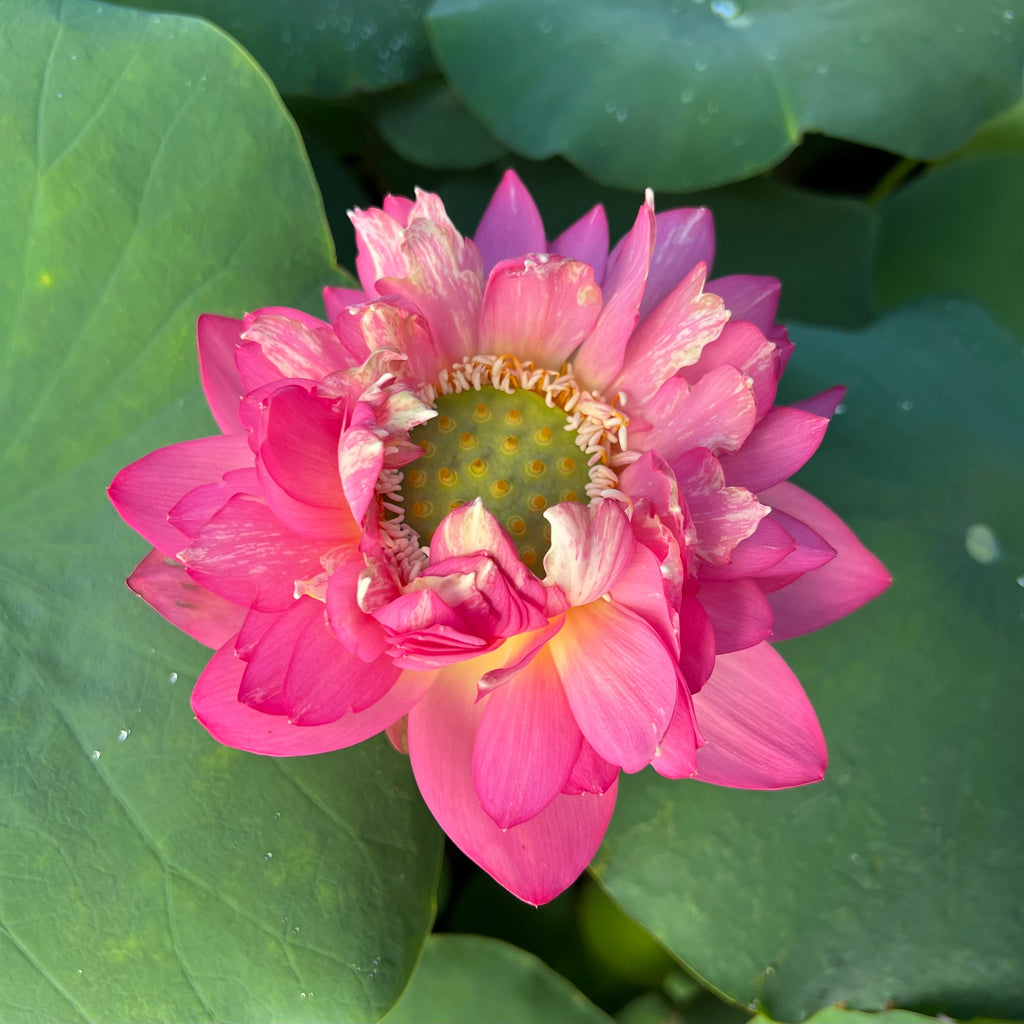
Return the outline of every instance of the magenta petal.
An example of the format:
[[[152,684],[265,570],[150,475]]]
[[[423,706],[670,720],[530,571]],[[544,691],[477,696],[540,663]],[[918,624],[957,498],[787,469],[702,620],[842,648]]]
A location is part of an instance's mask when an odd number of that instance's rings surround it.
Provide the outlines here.
[[[777,517],[773,519],[769,516],[760,520],[755,532],[733,548],[729,563],[718,565],[701,565],[700,576],[702,581],[728,581],[760,574],[777,565],[797,548],[796,542],[779,522]]]
[[[845,386],[836,385],[818,394],[794,403],[793,407],[829,419],[835,414],[846,392]]]
[[[296,725],[310,726],[325,725],[338,719],[347,711],[363,711],[378,701],[398,678],[400,670],[385,656],[367,664],[343,647],[329,628],[323,604],[310,598],[302,598],[316,606],[297,641],[284,678],[284,697],[289,718]]]
[[[509,828],[535,817],[557,796],[564,786],[578,755],[582,739],[549,652],[543,649],[513,679],[487,696],[473,750],[473,772],[474,782],[482,807],[500,828]]]
[[[544,559],[546,580],[560,585],[571,605],[582,605],[593,601],[609,591],[631,562],[635,543],[626,513],[618,500],[604,499],[595,506],[584,506],[577,503],[560,503],[545,511],[543,516],[551,523],[551,546]]]
[[[482,256],[484,273],[488,274],[500,261],[533,253],[543,253],[548,250],[542,219],[532,196],[515,171],[506,171],[483,215],[473,239]]]
[[[330,575],[326,595],[326,606],[328,621],[341,643],[363,661],[368,662],[376,660],[384,652],[386,645],[383,629],[377,621],[363,611],[358,602],[358,589],[361,574],[364,568],[362,558],[354,554],[352,559],[336,565]]]
[[[744,321],[752,323],[767,336],[773,328],[778,307],[781,287],[777,278],[742,274],[727,276],[711,281],[706,289],[722,298],[734,321]]]
[[[408,271],[408,264],[402,249],[402,240],[405,226],[384,210],[376,209],[365,210],[357,209],[349,211],[348,215],[355,231],[357,245],[356,270],[363,290],[368,297],[373,298],[379,294],[375,283],[382,278],[403,277]]]
[[[697,597],[710,618],[714,633],[716,654],[729,653],[751,647],[773,635],[773,619],[771,607],[761,590],[751,579],[741,579],[728,582],[702,582]]]
[[[691,694],[685,687],[680,687],[675,711],[657,752],[651,763],[656,772],[666,778],[675,779],[694,777],[697,772],[697,749],[704,740],[698,730]]]
[[[354,354],[345,347],[328,324],[299,311],[283,308],[267,308],[246,316],[243,338],[248,343],[257,345],[262,355],[276,371],[278,379],[299,379],[320,380],[338,370],[349,368],[354,363]]]
[[[667,380],[642,413],[653,425],[651,430],[635,435],[645,448],[652,448],[671,463],[680,455],[694,448],[703,447],[715,453],[735,451],[741,447],[756,425],[757,407],[746,376],[732,365],[722,365],[712,370],[691,387],[682,376]]]
[[[354,289],[326,286],[322,293],[327,319],[332,324],[343,311],[351,306],[362,304],[368,300],[370,296],[360,289]]]
[[[759,416],[763,416],[771,407],[774,402],[780,369],[777,342],[769,339],[751,323],[731,321],[725,325],[715,343],[705,346],[698,361],[691,366],[684,367],[680,372],[689,382],[696,383],[704,376],[725,365],[737,368],[749,381]]]
[[[671,719],[675,707],[678,676],[674,661],[653,628],[638,615],[609,601],[597,600],[584,607],[569,609],[564,627],[548,644],[575,718],[584,735],[600,756],[630,772],[638,771],[650,762]]]
[[[235,362],[235,350],[241,343],[242,320],[208,314],[199,317],[197,328],[198,352],[202,385],[210,408],[217,425],[225,434],[242,432],[238,419],[238,407],[245,390]]]
[[[603,205],[598,204],[568,228],[551,243],[551,252],[590,264],[593,269],[596,282],[600,285],[603,281],[608,257],[609,241],[609,232],[607,218]]]
[[[753,648],[719,657],[709,683],[693,698],[696,715],[705,743],[697,752],[697,777],[703,781],[736,788],[767,790],[794,787],[822,780],[827,762],[825,743],[817,719],[800,683],[778,653],[765,642]]]
[[[713,262],[715,247],[713,220],[710,211],[705,208],[677,208],[657,215],[655,241],[646,290],[640,310],[641,321],[647,317],[693,269],[697,264],[703,262],[709,269]]]
[[[247,662],[238,687],[238,701],[269,715],[287,715],[288,709],[284,694],[284,682],[289,662],[307,624],[317,612],[318,601],[307,597],[291,603],[286,610],[277,614],[270,619],[246,624],[263,632],[257,639],[246,638]],[[236,643],[236,654],[242,655]]]
[[[818,629],[853,611],[883,592],[891,584],[891,577],[882,563],[865,548],[849,528],[828,507],[806,492],[792,484],[782,483],[762,493],[762,498],[776,509],[806,524],[836,551],[835,557],[819,568],[805,573],[794,582],[768,595],[774,618],[774,639],[786,639]]]
[[[232,645],[229,641],[212,658],[197,681],[192,697],[192,708],[199,721],[218,742],[228,746],[270,756],[292,756],[321,753],[357,744],[382,731],[403,717],[429,687],[433,679],[433,673],[405,672],[383,698],[364,712],[347,714],[335,722],[320,726],[300,726],[290,723],[286,717],[266,714],[238,701],[238,691],[246,663],[234,654]]]
[[[174,558],[154,549],[136,568],[127,581],[128,587],[171,623],[201,643],[212,648],[218,648],[239,631],[246,614],[246,608],[232,603],[202,587],[189,576],[183,564]]]
[[[228,434],[184,442],[159,449],[124,468],[117,474],[107,490],[110,500],[126,523],[159,550],[175,553],[188,544],[189,538],[168,522],[168,513],[190,490],[209,483],[220,483],[223,475],[231,470],[251,466],[253,460],[246,436],[242,434]]]
[[[592,859],[604,835],[614,807],[617,788],[614,784],[603,794],[559,795],[531,820],[504,831],[483,810],[474,785],[472,765],[474,739],[484,710],[483,702],[476,703],[476,678],[481,670],[468,662],[445,669],[420,703],[409,713],[408,742],[412,766],[421,792],[436,820],[461,850],[501,884],[525,902],[536,905],[546,903],[570,886]]]
[[[787,585],[804,573],[818,569],[833,559],[837,552],[822,537],[801,521],[774,508],[765,521],[774,523],[794,541],[794,548],[780,561],[766,568],[750,573],[764,592],[768,593]]]
[[[718,338],[729,317],[719,296],[702,291],[707,268],[700,262],[678,285],[654,311],[640,323],[627,348],[623,371],[610,387],[610,391],[623,391],[631,407],[641,407],[657,392],[661,385],[682,367],[696,363],[706,345]]]
[[[680,652],[679,667],[690,693],[698,692],[710,676],[715,663],[715,638],[711,621],[699,600],[695,596],[686,595],[680,600],[679,613]]]
[[[584,737],[581,742],[579,754],[568,779],[563,789],[564,793],[572,794],[587,793],[600,794],[606,792],[619,776],[620,768],[601,758]]]
[[[559,367],[594,327],[601,309],[601,291],[595,282],[592,268],[587,264],[561,257],[535,256],[500,261],[492,270],[484,292],[479,329],[479,351],[488,354],[514,353],[520,361],[531,360],[539,367]]]
[[[320,557],[323,545],[294,534],[282,526],[264,502],[247,495],[234,495],[177,556],[185,563],[194,579],[229,600],[246,605],[253,603],[259,610],[270,611],[284,610],[294,601],[295,582],[308,579],[322,572]]]
[[[793,407],[775,406],[758,423],[739,451],[723,455],[721,461],[726,483],[738,485],[757,492],[785,480],[802,467],[818,448],[829,422],[827,418]]]
[[[346,504],[338,463],[338,447],[343,418],[331,401],[320,398],[297,386],[285,386],[267,400],[259,457],[266,470],[287,493],[302,503],[323,508],[342,509]]]
[[[603,285],[604,305],[594,330],[580,348],[574,361],[575,374],[587,386],[601,392],[616,378],[622,367],[627,344],[638,321],[640,303],[644,293],[654,240],[654,215],[650,198],[640,209],[633,227],[611,258]]]

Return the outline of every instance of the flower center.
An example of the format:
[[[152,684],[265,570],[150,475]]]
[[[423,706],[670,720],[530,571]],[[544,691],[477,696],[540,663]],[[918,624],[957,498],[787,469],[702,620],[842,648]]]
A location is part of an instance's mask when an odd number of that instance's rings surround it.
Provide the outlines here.
[[[382,540],[405,582],[414,579],[428,561],[430,539],[443,518],[454,509],[478,497],[511,535],[522,561],[537,573],[550,543],[550,524],[543,517],[544,509],[561,502],[588,502],[602,498],[628,499],[618,490],[617,470],[639,456],[627,448],[628,416],[613,403],[580,388],[570,368],[540,369],[509,355],[476,355],[441,372],[437,385],[424,384],[419,395],[438,415],[409,432],[410,440],[421,447],[424,454],[403,469],[384,469],[377,484]]]
[[[424,449],[424,455],[407,469],[402,487],[406,521],[426,544],[443,518],[453,509],[478,497],[510,534],[525,565],[538,567],[550,543],[550,525],[541,513],[552,504],[585,500],[590,479],[586,456],[576,444],[576,431],[567,428],[567,417],[559,407],[548,407],[543,398],[532,391],[517,390],[509,394],[491,387],[439,396],[436,401],[437,417],[411,431],[410,439]]]

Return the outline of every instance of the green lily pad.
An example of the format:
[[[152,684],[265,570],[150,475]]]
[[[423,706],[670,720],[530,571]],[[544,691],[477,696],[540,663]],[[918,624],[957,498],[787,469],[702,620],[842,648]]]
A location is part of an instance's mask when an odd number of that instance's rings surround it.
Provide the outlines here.
[[[1024,335],[1024,306],[1021,301],[1021,281],[1024,277],[1024,238],[1017,228],[1024,220],[1024,196],[1021,189],[1024,161],[1018,144],[1016,153],[989,153],[966,157],[929,171],[886,199],[878,208],[879,228],[873,287],[880,308],[887,309],[925,294],[950,294],[982,301],[1005,326]]]
[[[0,377],[0,662],[4,667],[0,864],[0,1018],[11,1021],[373,1020],[390,1006],[406,984],[433,916],[441,837],[419,799],[407,763],[382,742],[322,757],[284,761],[221,748],[194,722],[188,691],[210,653],[171,628],[126,590],[123,581],[147,546],[118,520],[104,492],[118,468],[158,446],[215,430],[195,383],[194,320],[204,309],[234,315],[263,304],[286,303],[315,308],[321,283],[341,283],[314,180],[296,131],[268,82],[246,54],[220,32],[195,20],[137,13],[81,0],[18,0],[0,6],[0,119],[5,148],[0,170],[0,335],[4,370]]]
[[[609,1024],[612,1020],[563,978],[531,954],[501,941],[476,935],[434,934],[428,939],[418,968],[402,998],[383,1019],[381,1024],[475,1024],[482,1021],[497,1024]]]
[[[780,646],[817,708],[830,749],[829,773],[822,784],[782,793],[743,792],[663,780],[649,773],[623,778],[615,816],[594,867],[599,879],[617,902],[712,986],[743,1005],[757,1002],[775,1019],[795,1021],[836,1002],[868,1010],[896,1005],[960,1016],[1020,1016],[1022,1000],[1019,954],[1024,935],[1019,889],[1024,829],[1019,782],[1024,764],[1019,728],[1024,710],[1019,674],[1022,615],[1020,345],[978,308],[967,304],[931,302],[900,310],[859,335],[807,328],[793,330],[797,346],[786,376],[789,400],[843,381],[849,387],[844,410],[800,481],[842,515],[894,574],[892,590],[845,621]]]
[[[336,98],[389,88],[415,79],[434,70],[421,21],[428,0],[376,0],[371,4],[357,0],[286,0],[257,3],[247,0],[131,0],[130,6],[153,11],[170,11],[207,18],[243,43],[267,71],[283,95]],[[127,5],[129,0],[114,0]]]
[[[877,1012],[867,1012],[832,1006],[821,1010],[809,1017],[803,1024],[928,1024],[928,1022],[936,1022],[938,1018],[926,1016],[909,1011],[894,1009]],[[774,1024],[772,1018],[759,1014],[749,1020],[748,1024]]]
[[[1021,91],[1022,10],[1020,3],[979,3],[975,0],[863,0],[855,4],[823,5],[817,0],[642,0],[627,5],[611,0],[565,2],[484,0],[438,0],[427,15],[427,28],[439,63],[452,87],[501,142],[535,160],[561,154],[602,183],[621,187],[692,190],[748,177],[779,162],[806,132],[816,131],[922,159],[935,159],[963,145],[983,121],[1012,103]]]

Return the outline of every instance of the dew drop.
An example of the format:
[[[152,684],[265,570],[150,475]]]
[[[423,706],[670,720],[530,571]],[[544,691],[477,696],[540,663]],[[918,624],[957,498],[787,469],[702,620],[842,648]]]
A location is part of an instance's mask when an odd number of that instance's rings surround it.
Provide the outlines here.
[[[1019,587],[1024,588],[1024,574],[1023,574],[1016,577],[1016,581]]]
[[[839,403],[835,410],[835,415],[839,416],[845,414],[847,410],[847,406],[843,403]]]
[[[300,926],[296,926],[291,929],[291,934],[294,935],[298,935],[300,930]]]
[[[175,684],[179,678],[177,672],[172,671],[168,677],[168,682],[171,684]]]
[[[117,737],[118,742],[125,742],[131,733],[131,729],[121,729],[118,734]]]
[[[708,112],[712,114],[716,113],[719,109],[719,102],[716,100],[709,100],[707,106]]]
[[[84,972],[83,969],[77,969],[76,973],[81,976]]]
[[[1004,9],[1003,14],[1004,20],[1008,21],[1012,21],[1014,18],[1014,13],[1012,9]]]
[[[604,104],[604,108],[607,113],[612,114],[615,112],[617,105],[616,101],[612,99],[608,99]]]
[[[900,402],[899,408],[903,411],[907,412],[911,411],[914,407],[913,401],[909,400],[904,400]]]
[[[823,62],[816,65],[816,73],[821,76],[827,75],[830,69],[829,65]]]
[[[552,22],[548,19],[543,19],[538,23],[538,27],[541,33],[547,35],[551,33],[553,28]]]
[[[980,564],[986,565],[992,564],[1000,558],[1002,553],[1000,544],[991,527],[984,523],[974,523],[968,527],[965,536],[965,547],[970,557]]]
[[[697,119],[700,124],[705,125],[709,123],[710,119],[710,115],[705,111],[701,111],[698,115]]]
[[[685,88],[680,95],[680,99],[683,104],[688,104],[692,102],[695,96],[695,91],[691,88]]]
[[[622,123],[626,121],[628,116],[628,108],[623,107],[615,112],[615,119],[618,123]]]
[[[95,762],[99,760],[101,756],[101,752],[98,750],[93,750],[90,755],[90,759]]]
[[[303,991],[299,993],[299,997],[300,999],[304,999],[307,997],[307,993]]]
[[[733,0],[711,0],[710,8],[714,14],[725,20],[731,20],[737,18],[741,12],[739,5]]]
[[[281,812],[277,811],[272,814],[272,820],[276,822],[276,821],[280,820],[281,816]]]
[[[266,863],[273,859],[273,853],[269,851],[264,854],[263,859],[264,863]]]
[[[702,72],[706,70],[708,66],[707,61],[699,58],[694,61],[694,69],[698,72]]]

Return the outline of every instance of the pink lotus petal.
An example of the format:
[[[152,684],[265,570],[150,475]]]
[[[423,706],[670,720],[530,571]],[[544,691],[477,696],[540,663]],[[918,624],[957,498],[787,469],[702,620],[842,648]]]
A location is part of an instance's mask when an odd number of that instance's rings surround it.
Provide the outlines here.
[[[153,549],[136,568],[126,582],[128,587],[171,623],[204,645],[216,649],[235,636],[241,626],[246,614],[246,609],[232,603],[202,587],[189,577],[184,566],[175,558]]]
[[[754,533],[740,542],[732,549],[728,563],[716,565],[711,564],[701,566],[700,575],[702,581],[728,581],[761,574],[774,567],[796,550],[797,545],[792,536],[779,524],[778,517],[773,519],[770,515],[760,520]]]
[[[706,345],[718,338],[728,318],[723,302],[717,295],[702,292],[706,271],[705,264],[699,262],[654,311],[641,322],[627,348],[623,370],[608,389],[613,392],[624,391],[630,407],[642,408],[666,381],[682,367],[696,363]]]
[[[497,355],[513,351],[520,360],[531,360],[539,367],[559,367],[593,329],[601,310],[602,298],[590,266],[567,258],[535,255],[500,261],[491,271],[484,294],[480,320],[479,352]]]
[[[547,244],[541,216],[529,192],[514,170],[506,171],[483,215],[473,239],[481,254],[484,273],[488,274],[501,261],[526,254],[547,252]]]
[[[294,724],[310,726],[325,725],[338,719],[347,711],[359,712],[367,709],[384,696],[400,675],[400,670],[384,656],[368,664],[342,646],[328,626],[324,604],[309,597],[299,600],[315,605],[301,634],[297,637],[284,679],[284,697],[289,718]]]
[[[252,604],[260,610],[279,611],[289,607],[293,600],[296,581],[308,579],[321,571],[320,556],[323,544],[293,534],[280,524],[265,503],[248,495],[234,495],[177,556],[186,564],[191,576],[207,588],[236,603],[246,605]]]
[[[484,810],[500,828],[510,828],[534,817],[552,802],[565,785],[579,752],[582,736],[571,711],[549,651],[542,651],[508,683],[486,696],[473,750],[473,772],[474,784]]]
[[[662,776],[671,779],[691,778],[697,774],[697,749],[704,742],[698,727],[691,695],[686,687],[680,687],[674,714],[651,765]]]
[[[319,380],[333,372],[354,365],[354,354],[346,350],[330,326],[326,323],[291,310],[261,310],[246,316],[242,341],[257,345],[264,358],[276,369],[279,379],[304,379]]]
[[[778,562],[771,566],[751,573],[764,593],[768,593],[788,585],[804,573],[816,570],[836,557],[836,550],[806,524],[774,508],[765,521],[777,524],[794,542],[794,549]]]
[[[755,495],[744,487],[724,487],[724,475],[719,462],[706,448],[695,448],[677,460],[674,465],[680,489],[684,493],[697,536],[692,549],[701,559],[714,565],[723,565],[728,563],[736,546],[751,536],[770,509],[758,501]]]
[[[714,344],[706,346],[695,364],[683,368],[680,372],[691,384],[699,382],[702,377],[725,365],[735,367],[749,380],[759,417],[768,412],[774,400],[779,374],[777,344],[768,338],[752,324],[733,321],[726,324]]]
[[[603,286],[604,305],[594,330],[580,348],[574,361],[576,376],[589,387],[601,393],[616,378],[622,367],[627,344],[639,318],[639,309],[647,278],[654,242],[654,216],[651,198],[640,209],[633,227],[610,260]]]
[[[547,643],[564,626],[564,614],[560,614],[550,620],[547,625],[528,633],[522,633],[508,639],[500,650],[507,660],[502,667],[489,670],[482,675],[478,682],[478,692],[481,697],[502,686],[530,664]]]
[[[108,487],[108,496],[124,521],[157,549],[174,553],[189,543],[189,538],[168,522],[168,513],[190,490],[208,483],[220,483],[224,474],[232,470],[252,465],[252,455],[245,434],[230,434],[184,442],[156,450],[121,470]]]
[[[363,559],[354,557],[333,565],[326,592],[326,609],[328,621],[340,643],[364,662],[374,661],[384,653],[386,642],[383,630],[380,624],[360,607],[358,597],[361,576],[364,571]]]
[[[740,485],[752,491],[761,491],[786,479],[801,468],[818,448],[828,425],[828,419],[794,407],[775,406],[762,418],[739,451],[723,455],[721,463],[727,483]]]
[[[363,347],[363,361],[369,353],[382,348],[393,348],[407,357],[406,368],[415,380],[433,380],[443,366],[441,354],[422,316],[413,310],[406,309],[395,303],[382,301],[353,307],[342,312],[335,321],[335,329],[350,348]]]
[[[686,451],[698,447],[706,448],[716,453],[736,451],[741,447],[755,426],[757,414],[756,404],[747,378],[740,370],[730,365],[722,365],[711,370],[691,387],[683,376],[668,379],[644,410],[644,415],[653,425],[651,430],[630,435],[646,448],[652,448],[671,463]]]
[[[694,596],[684,595],[679,605],[680,652],[679,667],[690,693],[698,692],[710,676],[715,664],[715,636],[711,621],[701,602]]]
[[[630,564],[635,546],[628,519],[620,503],[606,498],[594,506],[585,506],[575,503],[561,503],[546,510],[543,515],[551,523],[551,547],[543,559],[547,580],[560,586],[572,605],[583,605],[598,599],[610,589]]]
[[[794,403],[793,407],[815,415],[830,419],[834,415],[846,392],[846,387],[836,385],[818,394]]]
[[[472,242],[463,239],[449,222],[441,224],[422,218],[412,219],[403,233],[402,249],[409,263],[408,273],[401,276],[388,276],[379,283],[387,293],[395,293],[414,305],[425,318],[446,366],[475,353],[477,328],[482,297],[483,279],[479,254]]]
[[[372,298],[380,294],[376,283],[383,278],[400,278],[408,274],[408,262],[402,249],[402,242],[405,226],[384,210],[372,209],[367,211],[356,209],[347,213],[355,231],[357,246],[356,269],[363,290],[368,297]]]
[[[198,352],[202,385],[212,414],[218,426],[225,434],[241,432],[241,427],[238,420],[238,407],[245,390],[235,362],[235,348],[240,345],[243,322],[237,319],[209,314],[199,316],[197,327]]]
[[[638,615],[609,601],[597,600],[583,607],[568,610],[563,628],[548,644],[574,715],[584,736],[601,756],[629,772],[636,772],[649,763],[671,719],[675,705],[678,676],[675,663],[654,629]]]
[[[601,758],[584,737],[581,742],[579,754],[562,792],[571,795],[582,793],[603,794],[617,781],[620,768]]]
[[[286,717],[264,714],[238,701],[238,691],[245,662],[235,656],[230,641],[217,652],[201,674],[192,695],[192,709],[199,721],[216,740],[224,745],[270,756],[293,756],[321,753],[344,748],[361,742],[380,732],[403,717],[430,686],[434,674],[405,672],[383,698],[366,711],[347,714],[335,722],[321,726],[300,726],[290,723]]]
[[[327,286],[323,288],[322,293],[327,319],[332,324],[344,310],[351,306],[358,305],[367,301],[370,297],[363,290],[338,287]]]
[[[773,617],[771,607],[759,587],[750,579],[741,579],[728,582],[702,581],[697,597],[707,613],[714,632],[716,654],[720,655],[749,648],[773,635]]]
[[[551,243],[550,251],[555,254],[567,257],[590,264],[594,271],[595,279],[599,286],[603,282],[608,258],[609,236],[607,217],[603,205],[596,205],[586,214],[571,225]]]
[[[247,653],[245,666],[238,688],[238,700],[251,708],[272,715],[287,715],[288,707],[284,692],[284,684],[289,662],[305,628],[314,616],[322,613],[322,606],[312,598],[302,598],[269,620],[255,623],[263,633],[254,641],[250,635],[246,642]],[[235,653],[240,654],[236,643]]]
[[[880,561],[866,549],[847,526],[825,505],[795,485],[782,483],[762,493],[762,497],[776,509],[791,516],[810,527],[836,551],[836,556],[818,569],[805,573],[794,582],[768,595],[775,621],[774,639],[786,639],[818,629],[850,613],[880,594],[891,584],[891,577]]]
[[[706,743],[697,752],[697,777],[703,781],[736,788],[771,790],[803,785],[823,779],[827,761],[824,739],[814,711],[796,677],[773,648],[763,642],[754,648],[718,657],[714,673],[704,688],[693,698],[697,718]]]
[[[411,762],[421,794],[438,822],[456,845],[502,885],[524,901],[536,905],[547,902],[571,885],[591,860],[603,838],[614,807],[617,787],[613,784],[604,794],[559,795],[533,819],[503,831],[483,810],[474,785],[472,767],[473,745],[484,707],[476,702],[476,678],[482,669],[470,662],[446,668],[424,698],[409,712],[408,739]]]
[[[700,262],[710,269],[713,262],[715,249],[713,218],[707,208],[680,208],[657,214],[654,252],[651,262],[647,287],[640,310],[641,321],[647,317]]]
[[[656,631],[665,647],[674,654],[678,654],[679,644],[677,626],[666,598],[665,578],[663,574],[663,567],[656,555],[642,544],[637,544],[630,564],[618,578],[610,591],[611,599],[618,605],[634,612],[642,618]]]
[[[375,420],[371,420],[371,427],[355,426],[342,434],[337,452],[337,465],[343,492],[352,516],[359,523],[363,522],[368,508],[375,497],[375,487],[384,465],[384,443],[376,426]]]
[[[255,497],[260,495],[259,477],[254,467],[229,471],[219,483],[205,484],[190,491],[168,512],[168,522],[187,537],[191,538],[236,494],[248,494]]]
[[[333,403],[311,394],[302,387],[286,386],[275,392],[265,404],[265,415],[260,434],[259,460],[263,468],[286,493],[303,504],[324,508],[342,510],[346,504],[338,462],[338,446],[343,424],[343,415],[333,407]]]
[[[719,278],[709,283],[706,290],[722,297],[733,321],[744,321],[752,323],[763,333],[769,336],[775,322],[781,289],[778,278],[740,274]]]
[[[274,515],[288,530],[302,537],[324,541],[331,545],[344,541],[353,542],[358,539],[358,527],[348,509],[311,505],[294,497],[276,482],[264,466],[262,460],[257,456],[256,476],[259,482],[259,491]]]

